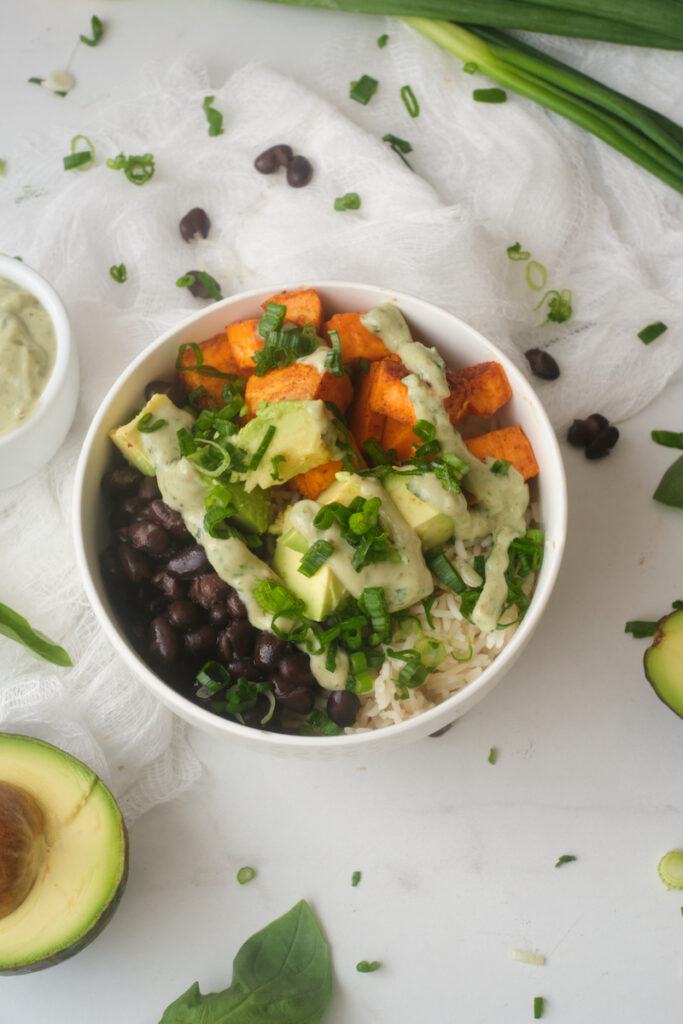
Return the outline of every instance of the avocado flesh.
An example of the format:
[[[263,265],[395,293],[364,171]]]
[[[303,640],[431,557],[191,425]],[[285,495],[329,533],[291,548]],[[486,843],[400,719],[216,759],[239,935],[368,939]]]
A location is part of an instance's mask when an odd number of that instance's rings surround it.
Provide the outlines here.
[[[151,413],[154,419],[162,419],[164,410],[169,404],[176,408],[167,396],[159,393],[152,396],[140,412],[128,423],[110,431],[109,436],[122,453],[128,462],[146,476],[153,476],[155,472],[154,466],[143,445],[143,435],[137,426],[139,420],[144,416]]]
[[[30,972],[61,961],[79,951],[100,931],[113,912],[125,885],[128,861],[127,835],[121,814],[110,792],[90,769],[58,748],[28,737],[0,733],[0,779],[28,792],[40,806],[44,816],[45,855],[32,886],[17,908],[0,920],[0,974]]]
[[[683,610],[676,610],[659,621],[652,645],[646,651],[644,657],[645,674],[656,693],[665,704],[678,715],[683,717]]]
[[[270,514],[270,495],[259,487],[254,488],[251,492],[246,492],[244,485],[238,482],[225,483],[218,484],[215,492],[210,492],[207,501],[207,508],[211,507],[213,493],[222,503],[232,505],[235,509],[235,513],[229,517],[229,522],[244,532],[262,534],[268,529]]]
[[[257,486],[266,489],[285,482],[295,476],[330,461],[336,455],[331,415],[321,400],[295,400],[285,399],[262,407],[254,418],[241,429],[234,439],[235,444],[247,452],[247,465],[256,453],[269,427],[275,427],[275,431],[268,446],[256,467],[246,471],[245,488],[248,493]],[[278,479],[273,479],[274,467],[273,460],[277,455],[282,457],[278,464]]]
[[[410,477],[397,473],[387,475],[382,483],[394,502],[400,514],[419,536],[423,550],[428,550],[446,543],[454,534],[454,521],[452,517],[440,511],[413,493],[410,487]]]
[[[278,539],[273,560],[273,567],[290,591],[305,602],[304,615],[315,621],[322,621],[334,612],[348,592],[336,576],[325,564],[311,577],[304,576],[298,570],[308,546],[306,540],[298,531],[290,529]]]

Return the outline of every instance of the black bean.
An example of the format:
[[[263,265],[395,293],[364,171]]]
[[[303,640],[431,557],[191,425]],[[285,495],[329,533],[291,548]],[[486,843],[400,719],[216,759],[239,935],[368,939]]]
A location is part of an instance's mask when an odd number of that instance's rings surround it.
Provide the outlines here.
[[[547,352],[538,348],[533,348],[526,351],[525,354],[532,372],[536,376],[545,380],[554,380],[558,378],[560,374],[560,370],[558,365],[554,358]]]
[[[100,556],[100,566],[103,577],[108,584],[115,584],[121,582],[123,577],[122,567],[116,552],[114,548],[108,547]]]
[[[152,578],[152,583],[170,600],[177,600],[185,597],[187,592],[187,586],[181,580],[167,572],[162,570],[156,573]]]
[[[613,426],[607,426],[596,435],[587,445],[585,449],[586,458],[593,460],[605,457],[618,441],[619,437],[619,432],[617,428]]]
[[[235,589],[231,590],[226,600],[226,604],[229,614],[236,619],[246,619],[248,615],[246,606]]]
[[[138,488],[138,497],[142,500],[148,503],[153,500],[160,497],[160,493],[157,482],[155,477],[143,477]]]
[[[287,655],[281,659],[278,668],[278,674],[280,678],[292,684],[303,686],[314,686],[316,681],[311,671],[309,657],[302,652],[299,652]]]
[[[160,497],[151,501],[147,508],[147,514],[148,518],[162,526],[176,538],[180,538],[191,537],[184,523],[181,513],[170,508]]]
[[[288,183],[291,187],[298,188],[306,186],[311,181],[313,174],[313,169],[309,161],[303,156],[295,156],[288,165],[286,174]]]
[[[197,625],[200,619],[200,614],[195,604],[187,598],[180,598],[173,601],[168,605],[166,613],[171,624],[176,627],[182,630],[189,629]]]
[[[203,625],[196,628],[186,631],[184,635],[184,644],[187,654],[193,657],[205,657],[213,651],[216,644],[216,631],[210,625]]]
[[[269,719],[267,723],[263,724],[262,720],[267,716],[270,710],[271,703],[264,694],[260,694],[254,707],[246,710],[241,713],[245,725],[253,728],[272,729],[277,723],[277,709],[274,709],[273,715]]]
[[[327,714],[331,720],[341,727],[346,727],[351,726],[355,723],[358,712],[360,708],[360,701],[357,695],[347,690],[333,691],[329,694],[326,705]]]
[[[146,401],[150,400],[154,394],[165,394],[177,407],[182,408],[187,402],[185,391],[179,381],[152,380],[145,386],[144,393]]]
[[[159,525],[149,521],[139,521],[132,524],[128,529],[129,538],[134,547],[156,556],[164,554],[168,548],[170,539],[168,533]]]
[[[575,419],[569,429],[567,435],[567,439],[569,443],[580,448],[584,446],[596,437],[598,433],[608,426],[608,420],[600,414],[595,413],[583,420],[579,419]]]
[[[112,470],[104,474],[101,483],[102,489],[107,493],[118,497],[122,497],[126,495],[131,495],[135,493],[141,479],[141,474],[130,466],[124,466]]]
[[[192,582],[188,596],[194,601],[207,610],[213,605],[226,600],[230,591],[230,587],[218,574],[211,572],[199,577]]]
[[[291,162],[293,158],[293,153],[290,146],[283,144],[278,144],[269,148],[257,156],[254,162],[255,169],[263,174],[271,174],[278,170],[280,166],[288,166]]]
[[[217,603],[208,608],[208,619],[210,624],[215,627],[225,626],[230,620],[230,616],[224,603]]]
[[[200,545],[194,544],[183,549],[168,560],[165,566],[165,571],[182,578],[189,579],[200,573],[208,572],[211,567],[204,550]]]
[[[210,229],[210,221],[205,211],[199,207],[195,207],[188,211],[181,219],[179,223],[179,230],[182,237],[186,242],[207,237]]]
[[[147,506],[146,502],[137,496],[128,496],[121,501],[120,506],[121,515],[126,518],[129,522],[132,520],[142,518],[146,516]]]
[[[234,654],[227,663],[227,667],[228,671],[234,679],[242,677],[252,681],[257,681],[263,679],[264,675],[263,671],[256,666],[250,657],[239,657]]]
[[[314,707],[314,694],[312,689],[283,679],[277,673],[273,678],[273,687],[276,700],[284,707],[299,714],[308,714]]]
[[[185,276],[193,276],[194,282],[188,285],[188,289],[193,296],[206,299],[213,298],[216,292],[220,294],[220,286],[213,277],[205,272],[194,269],[186,271]],[[214,295],[207,285],[206,280],[215,288]]]
[[[150,577],[152,573],[152,565],[150,561],[144,553],[134,548],[128,544],[124,543],[119,546],[118,552],[118,556],[123,572],[128,579],[135,583],[141,582],[142,580]]]
[[[271,670],[275,668],[284,653],[284,645],[283,641],[272,633],[268,632],[261,632],[255,644],[253,654],[254,661],[256,665],[266,670]]]
[[[149,652],[153,659],[167,665],[171,664],[176,661],[180,653],[180,645],[177,634],[165,617],[157,616],[150,624],[148,634],[148,644]]]
[[[253,628],[246,619],[240,619],[234,621],[223,631],[229,640],[231,648],[234,654],[239,657],[251,656],[253,651],[255,632]]]
[[[227,635],[225,630],[223,630],[218,634],[217,645],[217,651],[220,658],[227,664],[233,658],[233,650],[229,635]]]

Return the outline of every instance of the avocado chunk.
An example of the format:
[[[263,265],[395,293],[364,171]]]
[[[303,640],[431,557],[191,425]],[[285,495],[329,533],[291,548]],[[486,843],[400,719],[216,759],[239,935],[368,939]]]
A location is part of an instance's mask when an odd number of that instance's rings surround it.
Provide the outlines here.
[[[683,610],[678,609],[659,620],[652,644],[646,651],[644,657],[645,674],[658,697],[679,716],[683,717]]]
[[[251,492],[246,492],[244,484],[235,482],[217,484],[212,488],[207,497],[207,508],[211,508],[212,504],[219,503],[227,506],[231,506],[236,510],[233,514],[227,517],[230,523],[242,531],[248,533],[264,533],[268,529],[270,514],[270,495],[259,487],[255,487]]]
[[[122,453],[128,462],[143,474],[149,476],[155,475],[155,468],[143,445],[143,434],[138,428],[138,423],[144,415],[151,414],[154,420],[163,419],[164,410],[170,405],[177,414],[177,409],[166,395],[160,393],[152,396],[140,412],[128,423],[109,432],[109,436]]]
[[[428,550],[446,543],[454,535],[454,517],[440,511],[428,502],[418,496],[411,488],[413,477],[398,473],[391,473],[384,478],[383,484],[401,515],[419,536],[423,550]]]
[[[333,420],[324,403],[318,400],[285,400],[262,405],[255,417],[241,429],[234,439],[236,444],[247,452],[246,463],[248,467],[256,460],[256,465],[246,471],[245,488],[248,493],[258,486],[266,489],[285,482],[294,476],[330,461],[335,455],[336,450]],[[269,433],[271,435],[266,448],[261,451]]]
[[[348,592],[330,568],[325,564],[310,578],[303,575],[298,570],[308,546],[306,540],[297,530],[289,529],[278,539],[273,560],[273,567],[290,591],[305,602],[304,615],[315,621],[322,621],[334,612]]]
[[[96,936],[112,916],[124,890],[128,867],[128,840],[121,813],[109,790],[88,767],[58,748],[35,738],[0,732],[0,974],[26,973],[56,964],[78,952]]]

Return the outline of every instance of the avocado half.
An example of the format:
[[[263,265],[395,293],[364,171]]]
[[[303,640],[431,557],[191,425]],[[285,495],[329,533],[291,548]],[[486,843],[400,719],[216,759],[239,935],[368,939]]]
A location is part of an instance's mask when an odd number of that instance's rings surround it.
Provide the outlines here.
[[[0,975],[28,973],[59,963],[87,946],[111,919],[124,890],[128,871],[128,837],[122,815],[110,791],[86,765],[49,743],[25,736],[0,732]]]
[[[679,716],[683,717],[683,610],[678,609],[659,620],[652,644],[646,651],[644,657],[645,674],[656,693],[665,704]]]

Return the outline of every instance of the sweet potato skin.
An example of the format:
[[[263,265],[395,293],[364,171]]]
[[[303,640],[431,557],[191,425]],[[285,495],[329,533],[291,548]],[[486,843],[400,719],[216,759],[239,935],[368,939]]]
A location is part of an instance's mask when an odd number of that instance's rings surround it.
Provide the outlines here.
[[[322,330],[323,315],[321,299],[313,289],[301,289],[278,293],[262,302],[262,309],[266,309],[268,303],[274,303],[286,306],[287,311],[284,320],[297,324],[301,328],[312,322],[317,334]]]
[[[311,469],[304,473],[295,476],[287,483],[302,493],[306,498],[314,500],[335,481],[336,473],[343,469],[343,464],[341,460],[332,460],[322,465]]]
[[[238,368],[227,340],[226,333],[222,332],[198,345],[204,357],[204,366],[212,367],[224,373],[237,374]],[[177,373],[184,388],[188,394],[199,386],[203,386],[208,394],[222,405],[222,392],[226,382],[225,378],[214,376],[204,375],[195,370],[181,369]],[[195,351],[191,348],[187,348],[184,352],[180,362],[183,367],[196,365],[197,360]],[[198,403],[205,407],[213,405],[210,400],[203,399]]]
[[[396,355],[391,355],[376,364],[377,368],[373,376],[372,383],[368,398],[372,411],[407,424],[414,424],[416,420],[416,415],[405,384],[402,383],[402,378],[410,373]]]
[[[379,362],[373,362],[367,374],[360,372],[356,379],[355,395],[349,416],[349,427],[358,447],[362,452],[364,442],[370,438],[374,438],[381,444],[386,417],[373,411],[370,406],[369,397],[379,366]]]
[[[349,376],[336,377],[327,371],[321,376],[313,365],[304,363],[293,363],[289,366],[274,369],[259,377],[253,375],[249,377],[245,391],[245,402],[253,416],[256,412],[261,401],[276,402],[285,399],[301,400],[312,399],[334,402],[343,413],[353,399],[353,389]]]
[[[408,461],[413,456],[413,445],[421,445],[420,441],[409,424],[387,417],[385,423],[381,442],[386,451],[395,449],[400,463]]]
[[[470,439],[465,442],[469,451],[477,458],[482,460],[488,456],[495,459],[508,461],[527,480],[539,474],[539,468],[531,445],[523,431],[518,425],[498,429]]]
[[[264,342],[257,331],[259,319],[250,319],[242,321],[238,321],[228,325],[226,329],[227,341],[236,366],[236,371],[240,377],[245,378],[251,375],[254,371],[254,354],[264,347]]]
[[[454,426],[468,414],[490,419],[512,396],[512,390],[503,366],[495,361],[478,363],[455,371],[447,370],[446,374],[450,392],[449,396],[443,404]]]
[[[361,322],[361,313],[338,313],[325,323],[325,335],[329,340],[329,332],[334,329],[338,333],[342,350],[342,362],[356,367],[361,357],[371,363],[391,355],[383,341],[367,329]]]

